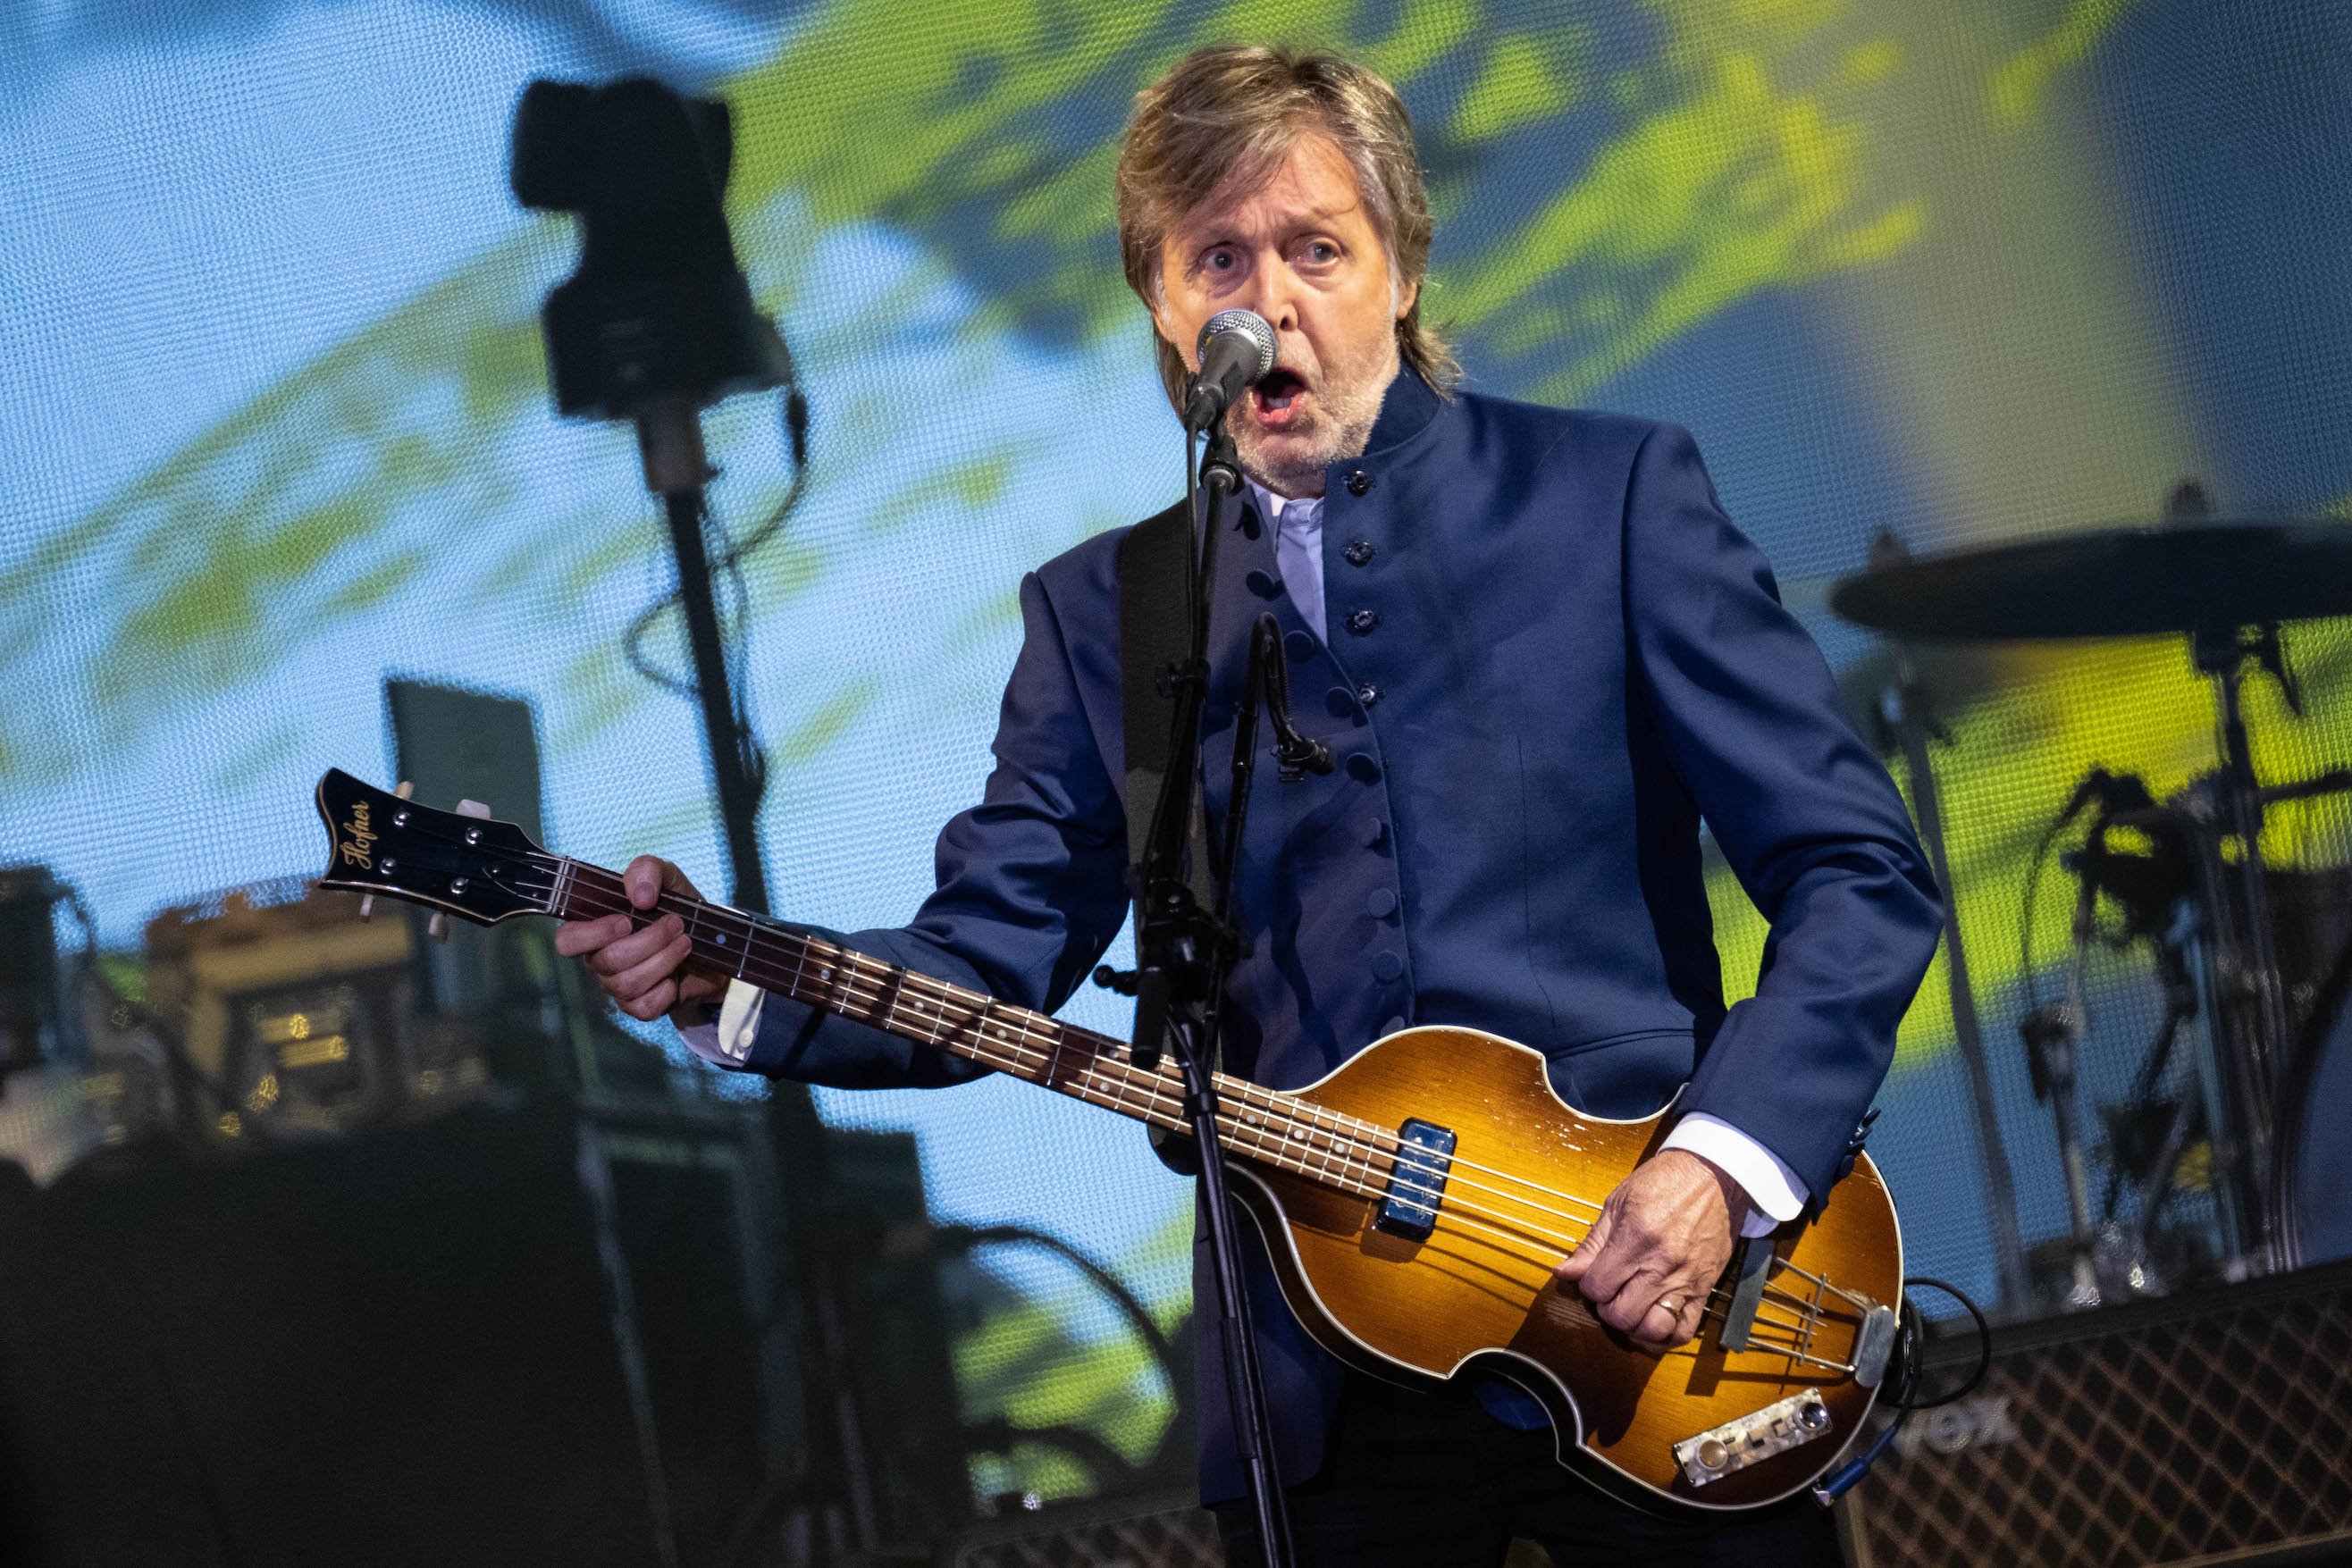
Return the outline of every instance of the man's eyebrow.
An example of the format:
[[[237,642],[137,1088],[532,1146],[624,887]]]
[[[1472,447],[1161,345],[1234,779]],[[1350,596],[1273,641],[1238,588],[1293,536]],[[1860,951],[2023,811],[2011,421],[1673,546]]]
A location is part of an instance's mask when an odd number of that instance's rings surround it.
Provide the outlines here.
[[[1360,210],[1364,204],[1360,199],[1341,205],[1317,207],[1284,216],[1280,226],[1292,227],[1323,224],[1346,214]],[[1228,223],[1196,223],[1184,225],[1207,234],[1229,233],[1239,225]]]

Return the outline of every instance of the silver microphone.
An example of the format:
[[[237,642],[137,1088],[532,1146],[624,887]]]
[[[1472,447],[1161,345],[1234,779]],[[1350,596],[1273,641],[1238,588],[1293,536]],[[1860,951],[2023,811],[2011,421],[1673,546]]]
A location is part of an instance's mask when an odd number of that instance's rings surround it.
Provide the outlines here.
[[[1186,392],[1184,416],[1187,432],[1197,433],[1220,417],[1246,387],[1272,370],[1276,357],[1276,339],[1269,322],[1251,309],[1236,308],[1218,311],[1202,327],[1198,340],[1199,371]]]

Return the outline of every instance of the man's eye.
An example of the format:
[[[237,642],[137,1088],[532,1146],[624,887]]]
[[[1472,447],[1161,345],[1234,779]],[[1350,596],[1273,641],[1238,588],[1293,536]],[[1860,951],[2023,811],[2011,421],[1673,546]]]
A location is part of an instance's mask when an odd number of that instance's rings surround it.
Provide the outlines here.
[[[1327,264],[1338,260],[1339,253],[1337,246],[1326,241],[1315,241],[1308,244],[1305,248],[1304,255],[1308,261],[1318,264]]]
[[[1202,260],[1206,270],[1219,272],[1231,270],[1238,262],[1234,253],[1227,249],[1219,248],[1209,251]]]

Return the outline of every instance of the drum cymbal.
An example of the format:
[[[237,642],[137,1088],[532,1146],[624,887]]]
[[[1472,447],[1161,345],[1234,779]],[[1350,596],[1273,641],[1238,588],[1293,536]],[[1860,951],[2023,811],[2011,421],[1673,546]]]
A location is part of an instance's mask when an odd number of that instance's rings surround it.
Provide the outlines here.
[[[1832,609],[1850,622],[1907,637],[1965,639],[2041,639],[2184,633],[2293,620],[2352,615],[2352,521],[2208,521],[2114,527],[1924,559],[1892,560],[1841,580],[1829,595]]]

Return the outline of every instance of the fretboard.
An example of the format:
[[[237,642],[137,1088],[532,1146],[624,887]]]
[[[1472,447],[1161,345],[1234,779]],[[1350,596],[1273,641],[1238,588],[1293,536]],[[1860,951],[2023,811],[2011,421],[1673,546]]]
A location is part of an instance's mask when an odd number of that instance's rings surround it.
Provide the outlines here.
[[[1139,1120],[1188,1131],[1181,1071],[1168,1060],[1149,1071],[1137,1067],[1124,1042],[720,904],[665,894],[651,911],[633,908],[615,873],[566,858],[548,898],[547,912],[563,919],[590,919],[625,911],[644,925],[667,913],[680,918],[692,948],[688,966],[712,977],[735,979]],[[1388,1130],[1221,1072],[1213,1080],[1220,1103],[1219,1141],[1231,1151],[1362,1197],[1378,1197],[1386,1190],[1396,1140]]]

